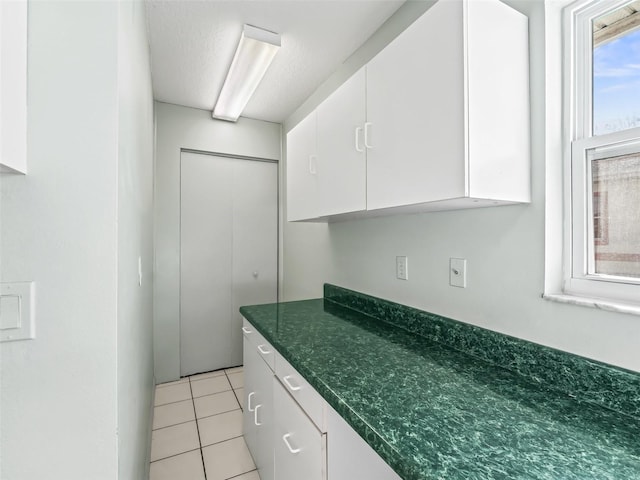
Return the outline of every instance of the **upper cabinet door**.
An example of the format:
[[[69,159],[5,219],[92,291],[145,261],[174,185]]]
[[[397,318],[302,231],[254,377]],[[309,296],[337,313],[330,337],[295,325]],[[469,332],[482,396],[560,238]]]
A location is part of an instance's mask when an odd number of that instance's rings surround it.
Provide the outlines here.
[[[0,1],[0,75],[0,173],[27,173],[27,28],[28,6],[26,0],[17,1]]]
[[[484,198],[517,202],[530,202],[530,124],[529,93],[528,18],[501,2],[483,2],[467,1],[466,6],[467,44],[468,139],[469,149],[469,197]]]
[[[287,186],[287,220],[291,221],[311,219],[318,217],[317,156],[316,135],[316,112],[314,111],[302,121],[287,134],[287,154],[286,158]]]
[[[366,210],[366,171],[365,118],[366,98],[365,93],[366,81],[365,68],[363,67],[332,94],[317,109],[319,215],[324,216]]]
[[[367,67],[367,119],[371,124],[367,171],[367,206],[369,210],[465,196],[465,117],[463,25],[463,2],[440,1],[435,4],[370,61]]]

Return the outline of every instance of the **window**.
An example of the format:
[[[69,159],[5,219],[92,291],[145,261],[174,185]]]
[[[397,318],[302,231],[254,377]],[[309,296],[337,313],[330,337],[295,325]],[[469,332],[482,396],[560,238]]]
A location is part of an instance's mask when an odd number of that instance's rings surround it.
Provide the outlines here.
[[[564,119],[567,140],[565,173],[569,178],[565,199],[566,233],[564,293],[640,303],[640,1],[602,0],[580,0],[565,8],[565,43],[563,59],[571,59],[565,64]]]

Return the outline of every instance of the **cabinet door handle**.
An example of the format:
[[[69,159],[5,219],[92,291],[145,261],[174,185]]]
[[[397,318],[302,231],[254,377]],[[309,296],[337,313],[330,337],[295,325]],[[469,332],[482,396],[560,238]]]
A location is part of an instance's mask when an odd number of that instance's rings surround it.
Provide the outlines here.
[[[283,381],[291,391],[297,391],[301,389],[302,387],[300,386],[291,384],[289,380],[289,379],[293,377],[291,375],[283,377]]]
[[[263,405],[256,405],[256,406],[254,410],[254,424],[257,426],[259,426],[263,424],[260,422],[258,422],[258,412],[259,408]]]
[[[290,435],[292,434],[288,433],[282,436],[282,438],[289,451],[293,454],[298,454],[301,450],[301,448],[296,448],[294,449],[291,445],[288,439],[292,436]]]
[[[252,392],[248,394],[247,401],[247,407],[249,411],[249,412],[253,412],[254,410],[251,406],[251,400],[253,395],[255,395],[255,392]]]
[[[364,141],[365,147],[369,149],[373,148],[371,144],[369,142],[369,129],[372,125],[372,123],[367,121],[364,125]]]
[[[267,350],[264,348],[264,344],[260,345],[258,345],[257,348],[261,354],[266,355],[272,353],[271,351]]]
[[[242,331],[246,334],[250,334],[254,332],[252,331],[247,328],[243,326],[242,329]]]
[[[356,127],[355,130],[355,147],[356,151],[361,153],[364,152],[364,149],[360,147],[360,132],[362,132],[362,127]]]
[[[309,170],[310,174],[315,175],[317,174],[317,157],[316,155],[313,155],[309,156]]]

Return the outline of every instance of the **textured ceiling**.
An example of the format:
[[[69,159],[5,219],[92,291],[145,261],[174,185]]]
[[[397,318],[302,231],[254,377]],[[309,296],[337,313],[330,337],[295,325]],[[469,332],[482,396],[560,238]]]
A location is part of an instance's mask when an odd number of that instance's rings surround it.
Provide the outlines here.
[[[281,123],[368,38],[400,7],[404,0],[361,0],[353,1],[331,0],[303,0],[217,1],[151,0],[147,2],[154,96],[159,101],[212,111],[245,23],[282,34],[282,46],[242,116]]]

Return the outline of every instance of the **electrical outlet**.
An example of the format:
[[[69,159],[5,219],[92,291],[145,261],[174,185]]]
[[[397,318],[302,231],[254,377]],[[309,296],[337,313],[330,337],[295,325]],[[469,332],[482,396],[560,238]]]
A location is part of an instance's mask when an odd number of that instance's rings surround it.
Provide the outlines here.
[[[466,259],[454,258],[450,258],[450,266],[449,270],[450,276],[450,285],[457,287],[466,288]]]
[[[408,257],[404,256],[396,256],[396,275],[397,279],[408,280]]]

